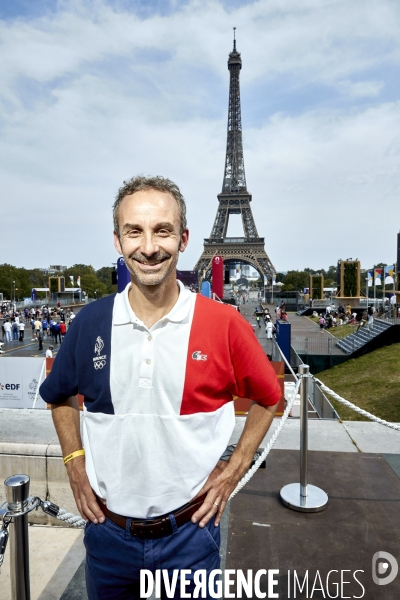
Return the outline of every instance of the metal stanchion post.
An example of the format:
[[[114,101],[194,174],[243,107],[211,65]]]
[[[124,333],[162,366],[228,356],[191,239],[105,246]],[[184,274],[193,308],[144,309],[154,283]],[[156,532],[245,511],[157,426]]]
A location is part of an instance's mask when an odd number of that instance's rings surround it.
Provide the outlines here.
[[[28,506],[29,496],[29,488],[30,478],[26,475],[13,475],[4,481],[9,514],[16,513],[10,526],[10,563],[11,585],[11,596],[12,600],[30,600],[29,552],[28,525],[28,513],[24,512]]]
[[[295,483],[289,484],[283,487],[280,492],[281,499],[284,504],[291,509],[303,512],[318,512],[322,510],[326,507],[328,500],[327,494],[321,489],[315,486],[308,484],[308,396],[309,370],[309,366],[301,364],[298,371],[301,379],[300,398],[300,483]]]

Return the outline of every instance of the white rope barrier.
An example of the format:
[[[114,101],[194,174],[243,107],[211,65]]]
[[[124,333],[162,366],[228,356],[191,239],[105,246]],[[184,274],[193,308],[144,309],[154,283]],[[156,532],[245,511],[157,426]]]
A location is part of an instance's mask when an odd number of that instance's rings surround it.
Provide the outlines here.
[[[69,512],[62,508],[60,508],[56,518],[73,526],[77,528],[85,528],[86,522],[81,516],[77,516],[72,513]]]
[[[324,384],[318,378],[314,378],[315,382],[320,386],[321,390],[327,393],[335,399],[356,412],[380,424],[388,427],[395,430],[400,431],[400,425],[388,422],[375,416],[368,412],[358,407],[352,403],[346,400],[339,395]]]
[[[289,401],[276,429],[265,449],[255,463],[243,477],[239,482],[235,489],[230,495],[229,500],[233,498],[248,482],[253,476],[267,456],[272,448],[286,421],[292,408],[295,399],[300,385],[300,379],[298,379],[293,390],[292,396]]]

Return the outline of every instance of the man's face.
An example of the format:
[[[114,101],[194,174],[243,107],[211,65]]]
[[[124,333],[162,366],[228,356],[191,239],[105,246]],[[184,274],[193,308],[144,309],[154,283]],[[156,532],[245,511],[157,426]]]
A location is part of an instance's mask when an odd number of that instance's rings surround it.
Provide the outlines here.
[[[151,286],[162,284],[175,271],[178,260],[179,253],[184,251],[188,242],[188,230],[180,234],[181,225],[179,208],[175,198],[170,194],[151,189],[139,191],[124,198],[119,206],[118,217],[120,236],[114,232],[114,243],[117,250],[124,258],[133,279],[142,285]]]

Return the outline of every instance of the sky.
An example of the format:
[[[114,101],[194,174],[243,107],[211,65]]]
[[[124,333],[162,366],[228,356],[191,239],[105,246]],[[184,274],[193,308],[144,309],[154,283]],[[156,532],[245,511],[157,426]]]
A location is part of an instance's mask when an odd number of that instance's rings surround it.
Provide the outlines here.
[[[180,269],[193,269],[203,249],[203,238],[209,237],[218,206],[217,194],[221,192],[225,157],[229,78],[227,62],[236,26],[237,48],[242,57],[241,90],[244,155],[247,187],[252,196],[252,208],[259,235],[265,238],[265,249],[277,271],[326,268],[345,258],[359,259],[363,269],[380,262],[392,264],[396,256],[396,235],[400,228],[400,2],[394,0],[145,0],[0,0],[0,172],[1,216],[0,261],[28,268],[85,263],[98,268],[115,263],[118,257],[113,245],[111,207],[122,182],[139,173],[164,175],[177,183],[186,199],[191,242],[179,262]],[[235,216],[230,219],[228,235],[243,235],[241,224]]]

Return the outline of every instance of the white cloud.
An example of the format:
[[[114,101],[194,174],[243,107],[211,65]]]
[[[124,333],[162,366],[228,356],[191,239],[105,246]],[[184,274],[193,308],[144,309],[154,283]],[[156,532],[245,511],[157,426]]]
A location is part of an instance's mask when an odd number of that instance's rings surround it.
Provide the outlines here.
[[[285,88],[290,108],[269,115],[261,101],[249,119],[262,125],[251,127],[244,121],[245,162],[248,187],[253,194],[253,208],[259,233],[266,237],[266,249],[278,269],[328,266],[342,256],[360,256],[364,267],[381,260],[393,261],[395,248],[394,227],[399,185],[398,171],[400,104],[386,97],[387,69],[393,69],[399,58],[399,9],[394,1],[347,2],[340,0],[329,2],[261,1],[228,10],[219,1],[193,1],[173,14],[142,19],[132,13],[114,11],[102,1],[88,2],[65,2],[57,13],[34,20],[0,23],[3,58],[0,63],[2,111],[0,149],[0,189],[7,206],[7,227],[3,229],[2,260],[19,265],[40,267],[50,263],[87,262],[99,267],[115,260],[111,236],[111,203],[122,180],[138,172],[163,174],[176,180],[187,197],[192,236],[190,246],[180,265],[191,269],[202,251],[202,237],[208,237],[217,210],[217,194],[221,189],[225,154],[226,116],[229,78],[226,63],[231,46],[231,26],[238,26],[238,48],[243,55],[242,88],[255,95],[273,94],[276,80]],[[305,110],[296,98],[312,86],[333,90],[329,103],[317,93]]]

